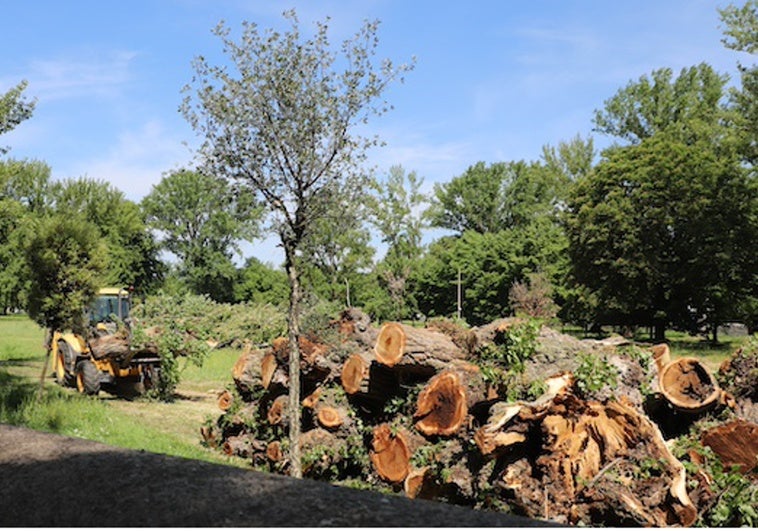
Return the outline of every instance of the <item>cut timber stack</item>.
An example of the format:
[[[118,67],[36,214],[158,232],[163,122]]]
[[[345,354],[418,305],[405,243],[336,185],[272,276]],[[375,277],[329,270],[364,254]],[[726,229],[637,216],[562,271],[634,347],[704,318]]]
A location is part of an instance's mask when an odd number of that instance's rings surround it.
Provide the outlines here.
[[[376,328],[360,310],[350,308],[334,321],[329,329],[300,337],[302,430],[300,442],[304,476],[333,482],[374,484],[416,498],[437,499],[478,508],[509,511],[566,524],[607,525],[692,526],[698,513],[687,492],[684,466],[670,452],[658,427],[644,414],[639,401],[627,401],[623,397],[594,399],[578,391],[570,369],[545,374],[541,395],[532,400],[506,400],[501,382],[495,386],[480,357],[522,321],[506,318],[471,331],[449,322],[429,323],[425,329],[392,322]],[[289,340],[277,338],[268,349],[244,351],[232,371],[233,385],[218,396],[222,416],[200,429],[207,445],[249,460],[254,466],[281,473],[288,473],[288,376]],[[674,386],[673,371],[705,378],[708,401],[717,384],[697,367],[664,360],[660,377],[668,393]],[[617,346],[570,339],[569,357],[582,349],[614,353]],[[552,368],[560,340],[557,333],[545,328],[538,341],[550,342],[550,352],[539,354]],[[724,437],[716,433],[708,441],[721,441]]]

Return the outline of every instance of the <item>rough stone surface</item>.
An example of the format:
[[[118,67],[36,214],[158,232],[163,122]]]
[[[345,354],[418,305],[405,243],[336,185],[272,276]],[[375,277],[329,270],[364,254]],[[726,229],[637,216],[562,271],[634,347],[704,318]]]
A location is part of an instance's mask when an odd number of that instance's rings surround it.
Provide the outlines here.
[[[300,480],[175,457],[112,447],[94,442],[0,424],[0,527],[515,527],[552,525],[546,522],[432,502],[408,499],[339,487],[309,480]]]

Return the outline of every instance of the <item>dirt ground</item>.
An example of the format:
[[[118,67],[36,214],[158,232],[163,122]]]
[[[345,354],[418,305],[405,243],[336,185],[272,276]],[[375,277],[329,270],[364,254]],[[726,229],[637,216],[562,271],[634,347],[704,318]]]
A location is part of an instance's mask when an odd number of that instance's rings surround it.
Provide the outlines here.
[[[0,424],[0,527],[304,527],[516,527],[549,525],[544,522],[448,505],[332,486],[325,483],[290,478],[168,456],[111,447],[94,442]]]

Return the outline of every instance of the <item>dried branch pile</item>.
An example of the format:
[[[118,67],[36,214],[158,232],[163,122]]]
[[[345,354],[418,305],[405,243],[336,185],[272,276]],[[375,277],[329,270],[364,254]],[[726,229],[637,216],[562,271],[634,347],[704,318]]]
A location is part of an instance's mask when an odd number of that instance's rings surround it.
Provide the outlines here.
[[[659,427],[646,413],[645,402],[657,402],[657,412],[673,411],[678,423],[726,402],[725,394],[707,370],[694,361],[671,360],[666,349],[656,348],[646,354],[657,363],[644,364],[645,357],[620,352],[621,341],[601,343],[575,340],[543,327],[537,340],[537,350],[515,371],[503,360],[519,365],[515,355],[491,361],[520,321],[507,318],[471,331],[444,321],[418,328],[392,322],[376,328],[359,309],[346,310],[322,336],[301,337],[301,390],[304,426],[300,442],[305,476],[345,484],[369,484],[414,498],[434,499],[481,508],[506,511],[568,524],[608,525],[689,526],[695,522],[699,510],[688,495],[685,467],[670,451]],[[269,349],[244,351],[232,370],[233,386],[219,396],[220,417],[200,430],[207,445],[249,460],[254,466],[285,474],[288,469],[288,340],[279,338]],[[577,357],[580,352],[600,354],[619,379],[593,390]],[[708,440],[723,442],[729,436],[717,433]],[[739,428],[741,438],[755,433],[751,429]],[[538,381],[526,375],[542,373]]]

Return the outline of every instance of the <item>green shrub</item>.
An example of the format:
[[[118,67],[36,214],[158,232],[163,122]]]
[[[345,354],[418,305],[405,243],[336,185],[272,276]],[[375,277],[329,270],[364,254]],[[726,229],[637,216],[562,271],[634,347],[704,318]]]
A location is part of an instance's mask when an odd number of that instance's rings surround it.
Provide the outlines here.
[[[589,353],[579,353],[579,359],[580,363],[574,373],[576,380],[576,387],[581,395],[585,396],[599,391],[606,387],[615,387],[618,377],[618,370],[609,362],[605,356],[600,356]]]

